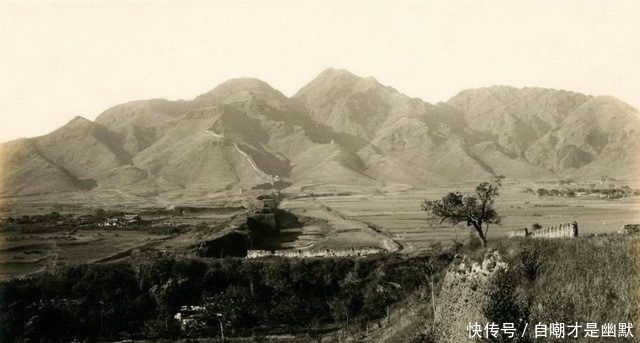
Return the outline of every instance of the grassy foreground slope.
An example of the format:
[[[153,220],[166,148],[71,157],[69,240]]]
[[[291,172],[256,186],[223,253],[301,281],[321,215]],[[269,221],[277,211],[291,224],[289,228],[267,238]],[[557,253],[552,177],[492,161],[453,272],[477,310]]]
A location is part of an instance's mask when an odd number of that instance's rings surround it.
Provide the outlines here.
[[[609,235],[608,236],[558,240],[544,240],[516,241],[512,244],[501,247],[508,253],[510,265],[516,266],[502,275],[506,280],[497,288],[512,298],[517,306],[526,305],[525,313],[530,324],[540,323],[598,323],[598,327],[607,323],[632,323],[636,327],[633,333],[636,340],[640,337],[640,330],[636,329],[640,322],[640,240],[636,237]],[[500,309],[499,306],[487,309],[489,315]],[[492,300],[497,300],[501,294],[493,294]],[[514,282],[510,282],[508,278],[515,278]]]
[[[569,325],[580,325],[577,336],[569,339],[578,342],[599,342],[611,339],[622,342],[637,342],[640,332],[637,328],[640,316],[640,239],[636,236],[614,235],[609,235],[571,239],[504,239],[492,242],[489,247],[470,252],[463,263],[474,264],[468,260],[483,261],[483,257],[489,252],[497,252],[501,261],[507,264],[506,268],[486,268],[488,257],[484,259],[485,269],[468,268],[464,271],[457,263],[451,266],[449,273],[459,273],[454,282],[448,282],[450,274],[446,277],[439,295],[439,312],[454,318],[440,318],[432,341],[441,342],[455,341],[467,337],[466,325],[470,322],[482,324],[495,323],[502,327],[502,323],[514,323],[520,335],[525,331],[525,335],[517,340],[523,342],[543,342],[559,340],[551,336],[536,335],[535,325],[539,324],[564,323],[567,340],[570,330]],[[602,338],[602,326],[609,323],[619,327],[619,323],[630,323],[634,327],[627,337]],[[598,337],[585,337],[588,322],[597,327]],[[501,342],[510,340],[490,337],[489,341]],[[495,259],[496,254],[492,253],[491,258]]]

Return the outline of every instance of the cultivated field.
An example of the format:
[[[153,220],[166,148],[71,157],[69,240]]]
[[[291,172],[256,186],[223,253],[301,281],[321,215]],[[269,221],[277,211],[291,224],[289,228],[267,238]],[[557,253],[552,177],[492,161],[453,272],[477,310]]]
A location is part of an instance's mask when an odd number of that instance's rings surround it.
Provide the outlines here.
[[[356,222],[366,223],[376,228],[402,245],[405,252],[427,249],[432,243],[451,244],[455,241],[465,241],[470,234],[464,223],[460,223],[455,229],[450,224],[427,220],[426,213],[420,210],[424,199],[434,200],[440,198],[448,192],[458,190],[464,193],[472,193],[474,188],[443,188],[426,190],[390,188],[386,189],[372,189],[367,192],[349,187],[318,185],[305,188],[305,193],[312,196],[284,201],[281,207],[294,211],[300,212],[321,206],[334,215]],[[509,231],[517,228],[530,227],[536,222],[543,227],[574,221],[578,222],[580,236],[617,232],[624,224],[640,223],[640,198],[605,199],[592,196],[564,197],[539,196],[523,192],[524,186],[517,184],[506,185],[496,202],[496,206],[502,217],[502,225],[493,225],[489,228],[488,239],[505,237]],[[525,185],[529,187],[549,187],[549,185]]]
[[[280,208],[291,214],[281,222],[280,234],[267,239],[267,249],[343,249],[353,247],[377,247],[407,253],[422,251],[437,243],[446,246],[469,239],[469,229],[462,223],[455,229],[448,224],[427,220],[425,212],[420,209],[424,199],[438,199],[448,192],[457,190],[470,194],[474,188],[437,188],[426,190],[400,186],[390,186],[378,188],[316,184],[286,189]],[[138,250],[181,251],[220,234],[221,225],[240,212],[248,201],[255,198],[255,192],[230,192],[223,194],[203,195],[201,206],[212,206],[210,210],[178,216],[172,215],[150,215],[144,218],[157,224],[144,228],[126,228],[110,229],[105,227],[55,228],[41,230],[5,230],[0,233],[0,279],[29,274],[48,267],[105,261],[116,259]],[[513,184],[506,184],[495,205],[502,216],[502,225],[491,225],[488,234],[489,241],[506,236],[509,230],[531,226],[536,222],[543,227],[574,221],[578,222],[580,236],[617,232],[626,224],[640,223],[640,197],[627,197],[619,199],[606,199],[593,196],[562,197],[540,196],[524,192],[523,188],[553,187],[548,184]],[[46,213],[54,210],[63,213],[86,213],[99,206],[92,204],[86,194],[81,198],[67,198],[53,205],[55,198],[34,197],[4,201],[2,215],[25,213]],[[156,207],[198,205],[197,198],[180,200],[165,198],[146,202],[141,198],[128,197],[118,202],[114,194],[113,202],[102,200],[100,207],[119,210],[136,211]],[[10,207],[11,203],[20,203],[21,207]]]
[[[97,225],[71,225],[67,228],[63,225],[45,224],[21,225],[16,228],[0,231],[0,281],[18,276],[30,274],[45,269],[59,266],[106,262],[120,259],[138,251],[168,251],[172,252],[185,250],[197,243],[220,235],[221,229],[218,224],[225,222],[238,212],[237,207],[229,210],[212,209],[180,216],[168,215],[148,215],[143,217],[154,224],[132,227],[115,227],[111,228]]]
[[[140,249],[144,247],[153,247],[170,236],[158,235],[150,235],[146,232],[136,231],[83,230],[72,233],[63,233],[27,234],[16,232],[7,232],[3,233],[2,249],[0,249],[0,279],[4,279],[19,275],[28,274],[44,268],[60,265],[73,265],[100,261],[135,248]]]

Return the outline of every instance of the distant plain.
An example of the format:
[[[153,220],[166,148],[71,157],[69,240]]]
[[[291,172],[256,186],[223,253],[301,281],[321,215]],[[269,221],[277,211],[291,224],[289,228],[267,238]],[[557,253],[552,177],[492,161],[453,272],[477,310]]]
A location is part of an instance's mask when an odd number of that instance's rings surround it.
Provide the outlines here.
[[[474,188],[467,186],[420,189],[402,185],[390,185],[377,188],[342,185],[308,184],[281,190],[284,198],[279,207],[295,215],[299,223],[295,226],[283,224],[281,238],[276,237],[270,243],[275,249],[335,249],[376,246],[405,254],[412,254],[432,248],[435,243],[446,246],[469,240],[469,231],[464,222],[452,227],[450,223],[429,220],[420,205],[426,199],[438,199],[448,192],[457,190],[470,194]],[[244,194],[235,192],[200,198],[199,205],[221,208],[228,207],[234,211],[194,213],[178,217],[166,216],[147,217],[169,227],[184,224],[185,230],[165,231],[155,229],[94,227],[75,230],[60,228],[29,232],[6,230],[0,234],[0,280],[28,274],[59,265],[71,265],[109,261],[125,257],[133,251],[159,251],[182,252],[215,235],[223,224],[236,213],[238,207],[255,195],[251,191]],[[525,188],[553,188],[558,186],[551,184],[536,183],[522,184],[511,182],[506,185],[495,204],[502,218],[502,225],[490,225],[488,233],[488,240],[507,237],[510,230],[526,227],[530,229],[535,222],[544,227],[575,221],[579,224],[579,236],[615,233],[626,224],[640,223],[640,197],[608,199],[591,196],[564,197],[540,196],[523,192]],[[83,214],[93,211],[96,205],[86,205],[86,193],[77,198],[69,197],[55,205],[46,197],[15,198],[21,205],[19,211],[25,214],[52,212]],[[105,208],[134,212],[168,205],[172,199],[153,198],[152,203],[133,197],[110,203],[101,202]],[[3,216],[19,215],[18,206],[9,208],[12,198],[5,198]],[[197,199],[182,199],[183,203],[198,202]]]

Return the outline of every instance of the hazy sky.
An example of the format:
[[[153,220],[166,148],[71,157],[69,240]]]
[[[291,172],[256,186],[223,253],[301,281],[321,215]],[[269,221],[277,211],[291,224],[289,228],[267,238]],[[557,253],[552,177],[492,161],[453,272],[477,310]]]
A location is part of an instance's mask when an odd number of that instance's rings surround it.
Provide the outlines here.
[[[503,84],[520,87],[533,86],[570,90],[596,95],[613,95],[639,108],[640,104],[640,1],[503,1],[203,1],[12,1],[0,0],[0,141],[46,134],[78,115],[92,120],[105,109],[127,101],[152,98],[190,99],[233,77],[255,77],[265,81],[289,97],[327,67],[343,68],[361,76],[373,76],[403,93],[433,103],[447,100],[463,89]]]

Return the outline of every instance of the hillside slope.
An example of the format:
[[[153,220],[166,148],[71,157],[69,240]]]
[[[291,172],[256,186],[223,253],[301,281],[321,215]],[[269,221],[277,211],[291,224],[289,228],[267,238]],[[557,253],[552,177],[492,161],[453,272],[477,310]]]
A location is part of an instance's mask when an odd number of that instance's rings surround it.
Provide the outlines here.
[[[607,96],[594,97],[577,93],[550,89],[497,86],[462,91],[445,103],[432,104],[404,95],[372,78],[363,78],[344,70],[327,69],[289,98],[263,81],[250,78],[232,79],[189,101],[171,101],[160,99],[135,101],[113,107],[100,114],[94,122],[78,117],[47,135],[0,144],[0,158],[3,162],[1,195],[12,195],[82,191],[94,188],[149,189],[156,193],[175,188],[188,192],[216,192],[222,189],[247,188],[279,181],[360,184],[400,183],[419,186],[475,181],[497,175],[532,181],[559,178],[599,179],[603,176],[625,179],[638,179],[640,172],[640,115],[637,110],[615,98]]]
[[[0,145],[0,194],[13,196],[77,191],[91,189],[94,185],[88,180],[79,180],[72,174],[48,159],[39,151],[31,139],[18,139]]]

